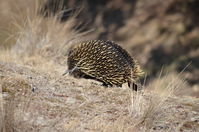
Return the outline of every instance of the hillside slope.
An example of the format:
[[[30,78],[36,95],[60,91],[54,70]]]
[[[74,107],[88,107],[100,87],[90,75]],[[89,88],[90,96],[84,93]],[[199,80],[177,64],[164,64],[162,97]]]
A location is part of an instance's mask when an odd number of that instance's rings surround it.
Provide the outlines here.
[[[67,75],[63,77],[60,72],[52,71],[45,72],[40,70],[35,70],[35,68],[14,63],[8,63],[0,61],[0,82],[2,90],[1,97],[2,95],[1,101],[3,101],[3,126],[5,132],[14,131],[18,131],[22,132],[29,131],[40,131],[44,132],[51,131],[110,131],[114,132],[118,131],[138,131],[142,132],[149,131],[165,131],[169,132],[178,131],[186,131],[197,132],[199,129],[199,100],[195,98],[185,97],[168,96],[166,93],[158,94],[154,91],[145,90],[138,92],[131,91],[127,86],[123,86],[123,88],[106,88],[100,85],[100,83],[92,80],[80,79],[76,79]],[[60,67],[61,69],[65,67]]]

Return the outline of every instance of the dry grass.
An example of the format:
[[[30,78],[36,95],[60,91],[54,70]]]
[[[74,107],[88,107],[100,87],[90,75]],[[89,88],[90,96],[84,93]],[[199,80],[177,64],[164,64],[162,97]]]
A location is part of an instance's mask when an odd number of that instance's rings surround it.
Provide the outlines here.
[[[13,25],[6,30],[9,31],[9,37],[3,38],[1,47],[10,47],[7,44],[12,47],[1,49],[0,56],[0,87],[2,92],[0,95],[1,111],[0,115],[1,119],[0,126],[2,131],[55,131],[82,131],[125,132],[137,131],[141,132],[156,131],[179,131],[183,130],[196,131],[199,129],[198,120],[199,115],[198,111],[199,103],[198,99],[185,97],[175,97],[175,91],[183,87],[183,81],[180,80],[175,73],[173,79],[169,74],[166,78],[159,78],[150,86],[145,86],[144,89],[138,92],[133,92],[125,85],[121,88],[107,88],[100,86],[100,83],[92,80],[78,79],[68,76],[62,77],[61,75],[66,68],[65,63],[67,49],[70,43],[81,40],[83,34],[73,30],[75,18],[71,17],[66,23],[60,23],[59,14],[54,16],[44,17],[37,12],[41,9],[39,1],[28,0],[24,2],[24,0],[19,0],[16,6],[11,0],[5,1],[1,0],[4,6],[0,10],[7,8],[7,12],[2,15],[5,21],[0,25]],[[11,18],[7,16],[9,11]],[[152,86],[152,90],[148,89]]]
[[[6,30],[9,37],[4,37],[1,42],[0,46],[2,47],[0,56],[1,60],[6,61],[17,62],[18,64],[22,64],[29,65],[36,68],[51,71],[47,68],[57,69],[53,66],[55,62],[61,65],[65,65],[67,52],[68,47],[72,44],[76,42],[80,41],[85,38],[83,36],[89,32],[80,33],[76,30],[74,30],[75,26],[75,14],[65,22],[61,24],[61,15],[64,11],[61,11],[56,14],[50,14],[46,17],[40,13],[42,9],[45,2],[44,0],[43,1],[35,0],[37,1],[27,0],[29,1],[19,0],[16,6],[11,0],[5,1],[1,0],[2,6],[1,10],[7,9],[7,11],[2,12],[1,17],[5,21],[0,24],[4,30],[0,34],[4,36]],[[54,5],[59,6],[60,5]],[[48,63],[48,65],[45,64]],[[48,68],[45,67],[48,66]]]
[[[178,131],[181,129],[195,131],[198,129],[198,116],[199,100],[195,98],[183,98],[174,96],[170,91],[170,94],[166,94],[160,89],[158,93],[155,91],[143,90],[139,92],[132,92],[127,86],[123,86],[123,88],[106,88],[99,85],[101,84],[93,80],[79,79],[75,79],[69,76],[59,77],[59,73],[52,74],[35,70],[30,69],[30,67],[15,66],[17,64],[1,63],[1,69],[3,69],[1,82],[6,103],[3,108],[10,111],[5,112],[6,116],[5,116],[8,126],[6,126],[6,130],[10,130],[10,126],[12,126],[14,130],[25,131],[91,131],[118,132],[123,131],[127,132],[134,131],[144,132],[149,131]],[[161,86],[167,88],[169,84]]]

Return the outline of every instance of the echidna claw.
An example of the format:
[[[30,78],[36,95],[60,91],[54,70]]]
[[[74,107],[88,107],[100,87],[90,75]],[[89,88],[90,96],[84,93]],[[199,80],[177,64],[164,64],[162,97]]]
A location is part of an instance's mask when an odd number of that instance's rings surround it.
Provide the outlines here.
[[[140,91],[142,88],[142,86],[138,84],[134,83],[128,83],[128,85],[132,90],[136,91]]]

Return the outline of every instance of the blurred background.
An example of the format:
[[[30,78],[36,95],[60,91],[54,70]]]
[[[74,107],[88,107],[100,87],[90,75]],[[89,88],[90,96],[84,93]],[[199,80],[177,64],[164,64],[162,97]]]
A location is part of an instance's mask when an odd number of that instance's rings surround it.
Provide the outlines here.
[[[179,82],[184,84],[183,86],[181,94],[199,97],[199,16],[199,0],[118,0],[87,0],[83,1],[79,0],[64,0],[61,2],[58,0],[46,0],[44,5],[39,13],[44,18],[63,10],[60,16],[61,23],[67,22],[71,17],[75,18],[73,29],[81,33],[82,32],[89,31],[87,39],[96,39],[111,40],[116,42],[126,49],[130,54],[136,58],[143,68],[146,74],[141,81],[146,85],[150,85],[153,89],[153,84],[157,86],[156,81],[163,81],[166,79],[171,79],[171,76],[179,80]],[[8,10],[12,10],[12,8],[6,5],[6,3],[1,0],[1,18],[0,27],[8,27],[9,15]],[[8,48],[14,43],[5,32],[5,30],[1,30],[0,35],[0,39],[1,45]],[[18,1],[23,2],[23,0],[19,0]]]

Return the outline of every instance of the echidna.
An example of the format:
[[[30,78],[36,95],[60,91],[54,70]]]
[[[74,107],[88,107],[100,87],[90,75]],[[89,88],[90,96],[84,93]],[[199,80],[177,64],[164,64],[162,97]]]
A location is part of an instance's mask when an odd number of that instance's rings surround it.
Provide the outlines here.
[[[92,78],[102,82],[106,86],[122,86],[122,84],[128,82],[128,85],[133,84],[134,88],[134,90],[138,90],[135,84],[135,82],[142,74],[143,73],[138,64],[126,51],[117,44],[111,41],[97,40],[91,40],[93,41],[88,41],[73,45],[70,49],[69,51],[68,58],[68,67],[69,73],[76,77],[83,77]]]

